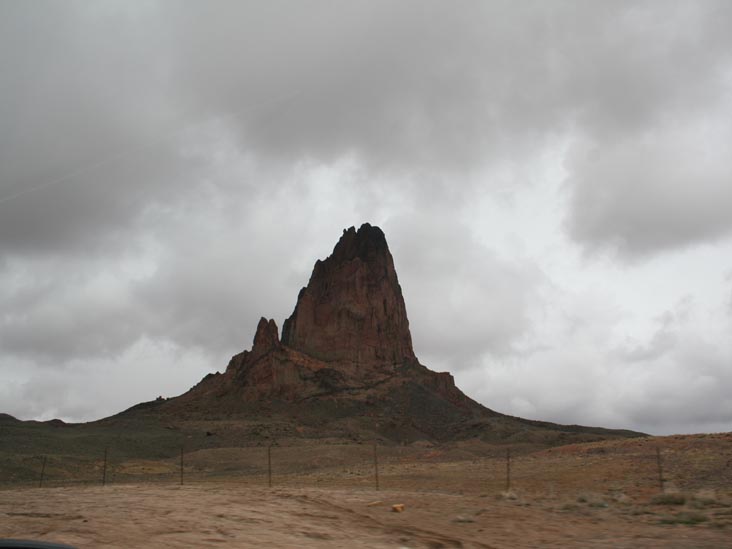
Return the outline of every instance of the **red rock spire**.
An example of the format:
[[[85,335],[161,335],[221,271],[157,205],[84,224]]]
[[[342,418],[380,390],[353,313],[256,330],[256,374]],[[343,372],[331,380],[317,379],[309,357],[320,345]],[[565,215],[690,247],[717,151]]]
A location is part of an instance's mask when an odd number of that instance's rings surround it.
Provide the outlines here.
[[[404,300],[384,234],[379,228],[366,223],[357,230],[353,227],[345,231],[330,256],[323,261],[317,261],[307,287],[301,289],[294,312],[283,324],[282,344],[321,360],[369,366],[385,366],[417,361],[413,349]]]
[[[277,326],[274,320],[268,320],[262,316],[259,321],[254,339],[251,353],[258,356],[266,353],[267,352],[280,346]]]

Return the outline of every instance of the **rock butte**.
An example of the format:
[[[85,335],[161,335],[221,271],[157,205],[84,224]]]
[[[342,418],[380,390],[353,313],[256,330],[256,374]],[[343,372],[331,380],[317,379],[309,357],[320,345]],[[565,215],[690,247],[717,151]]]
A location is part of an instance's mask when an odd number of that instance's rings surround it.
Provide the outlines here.
[[[425,382],[444,397],[458,404],[468,399],[455,386],[451,374],[432,372],[420,365],[414,353],[404,299],[384,233],[378,228],[366,223],[357,230],[353,227],[344,230],[330,257],[316,262],[307,286],[300,290],[294,312],[284,323],[281,341],[275,320],[260,318],[251,350],[241,352],[232,358],[224,374],[209,375],[193,390],[193,394],[206,394],[212,392],[219,396],[235,392],[244,402],[265,401],[273,399],[294,402],[315,397],[333,397],[345,392],[350,395],[399,378],[411,379],[418,370],[420,381]]]
[[[357,231],[354,226],[344,231],[330,256],[316,262],[307,286],[300,291],[293,314],[284,322],[281,340],[275,321],[261,318],[251,348],[232,357],[224,373],[209,374],[191,390],[179,397],[136,406],[121,414],[152,413],[183,419],[285,418],[293,427],[284,431],[305,436],[345,436],[349,438],[377,435],[401,442],[424,439],[449,440],[475,437],[490,441],[519,440],[546,443],[547,436],[563,442],[634,435],[630,432],[560,425],[517,418],[497,413],[470,399],[455,386],[452,374],[434,372],[419,363],[414,351],[402,292],[384,233],[380,228],[364,223]]]

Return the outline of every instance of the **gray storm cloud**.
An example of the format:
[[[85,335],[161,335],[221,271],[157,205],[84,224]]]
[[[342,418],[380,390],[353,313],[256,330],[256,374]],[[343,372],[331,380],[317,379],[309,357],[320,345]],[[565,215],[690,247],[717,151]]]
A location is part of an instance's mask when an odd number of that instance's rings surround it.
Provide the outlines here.
[[[665,2],[367,2],[335,3],[238,2],[7,2],[0,7],[0,378],[6,382],[0,398],[10,412],[26,417],[92,418],[164,392],[180,392],[248,344],[259,315],[285,319],[315,260],[328,255],[342,228],[368,220],[385,228],[405,291],[417,352],[430,367],[457,370],[484,404],[505,411],[570,422],[583,419],[662,431],[718,426],[725,417],[690,399],[676,412],[649,404],[651,377],[642,372],[667,372],[668,380],[652,396],[659,403],[690,383],[700,401],[729,401],[702,381],[710,376],[724,386],[729,345],[714,327],[729,321],[726,256],[732,232],[729,144],[732,73],[732,8],[728,2],[673,3]],[[98,370],[116,378],[121,398],[84,405],[73,387],[80,382],[101,385]],[[698,320],[658,328],[656,319],[694,293]],[[646,281],[680,269],[686,276],[651,287]],[[144,391],[134,379],[141,374],[151,379]]]

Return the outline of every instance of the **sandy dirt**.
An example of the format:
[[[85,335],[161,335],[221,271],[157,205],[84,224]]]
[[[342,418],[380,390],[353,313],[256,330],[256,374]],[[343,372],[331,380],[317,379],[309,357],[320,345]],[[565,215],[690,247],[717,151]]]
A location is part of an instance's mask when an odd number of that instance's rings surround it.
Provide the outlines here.
[[[634,547],[732,547],[732,530],[726,522],[707,521],[697,525],[663,524],[664,518],[677,511],[636,506],[628,501],[601,505],[553,500],[508,499],[504,497],[403,491],[275,488],[205,484],[186,486],[117,485],[104,487],[26,488],[0,491],[0,537],[66,542],[79,548],[184,547],[370,547],[374,548],[463,547]],[[399,503],[406,505],[403,513],[391,512],[391,505]]]

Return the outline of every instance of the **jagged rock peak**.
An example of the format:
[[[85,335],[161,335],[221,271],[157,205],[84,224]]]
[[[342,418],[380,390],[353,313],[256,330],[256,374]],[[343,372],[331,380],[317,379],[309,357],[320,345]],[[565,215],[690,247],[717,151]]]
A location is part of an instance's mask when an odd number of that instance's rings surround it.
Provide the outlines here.
[[[263,354],[274,348],[280,347],[280,342],[278,332],[278,328],[274,320],[268,320],[262,316],[259,321],[253,343],[252,352],[254,354]]]
[[[322,360],[362,365],[393,365],[416,360],[413,350],[404,300],[384,233],[380,228],[365,223],[357,230],[353,227],[345,230],[330,256],[322,261],[317,261],[307,287],[301,290],[294,312],[284,323],[282,341],[287,346]]]
[[[376,254],[388,252],[388,247],[385,236],[382,230],[378,227],[373,226],[368,223],[364,223],[357,231],[353,226],[344,230],[330,257],[333,262],[339,262],[353,259],[357,257],[366,262]]]

